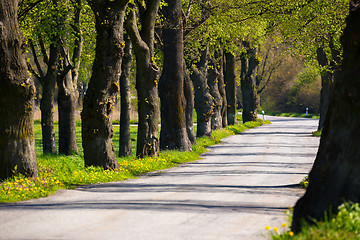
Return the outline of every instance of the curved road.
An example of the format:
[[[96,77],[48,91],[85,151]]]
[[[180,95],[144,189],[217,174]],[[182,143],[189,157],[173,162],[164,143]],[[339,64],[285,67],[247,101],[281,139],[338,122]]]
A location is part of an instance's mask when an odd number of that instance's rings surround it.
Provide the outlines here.
[[[209,148],[209,152],[204,155],[202,160],[164,171],[122,182],[85,186],[74,190],[60,191],[55,195],[47,198],[18,203],[0,205],[0,239],[129,239],[133,240],[144,239],[198,239],[228,240],[233,239],[269,239],[269,233],[264,229],[267,225],[280,227],[286,219],[285,211],[294,204],[304,191],[297,185],[309,172],[316,155],[319,139],[311,136],[311,132],[317,129],[317,120],[290,118],[268,117],[272,124],[249,130],[242,134],[225,138],[221,144]]]

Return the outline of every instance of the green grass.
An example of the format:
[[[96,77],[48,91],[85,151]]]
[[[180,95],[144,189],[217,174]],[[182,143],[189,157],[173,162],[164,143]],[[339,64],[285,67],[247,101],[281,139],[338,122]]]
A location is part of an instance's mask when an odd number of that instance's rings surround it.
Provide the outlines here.
[[[270,112],[265,112],[266,115],[276,116],[287,117],[297,117],[302,118],[319,119],[320,117],[320,115],[318,114],[308,114],[308,116],[306,116],[306,113],[286,113],[274,112],[268,111]]]
[[[281,232],[276,228],[277,231],[266,228],[269,230],[273,240],[285,240],[289,239],[304,240],[310,240],[314,239],[319,240],[353,240],[360,239],[360,207],[358,203],[344,203],[338,207],[338,214],[325,214],[323,221],[318,221],[313,225],[303,223],[301,232],[295,235],[294,236],[292,232],[285,229]]]
[[[41,130],[40,122],[35,122],[35,139],[39,172],[37,178],[26,178],[20,175],[6,180],[0,183],[0,202],[12,202],[48,196],[60,189],[72,189],[80,185],[118,181],[135,177],[148,172],[170,168],[182,163],[189,162],[199,159],[201,154],[205,152],[207,147],[221,142],[221,139],[232,134],[236,134],[253,127],[261,126],[264,122],[260,120],[253,122],[249,122],[245,124],[239,124],[222,129],[214,131],[211,137],[204,137],[197,139],[197,145],[192,146],[192,152],[169,151],[164,151],[160,153],[159,157],[147,157],[138,159],[133,156],[118,158],[119,168],[114,171],[104,170],[99,167],[91,167],[85,168],[81,140],[81,130],[80,123],[77,123],[77,137],[79,149],[79,154],[71,156],[57,155],[42,155]],[[137,127],[131,126],[131,140],[133,153],[135,153]],[[115,149],[118,151],[119,145],[119,126],[114,126],[115,133],[113,141]],[[55,126],[56,132],[58,127],[56,122]]]
[[[322,128],[321,130],[312,132],[312,135],[316,137],[321,137],[322,133]]]

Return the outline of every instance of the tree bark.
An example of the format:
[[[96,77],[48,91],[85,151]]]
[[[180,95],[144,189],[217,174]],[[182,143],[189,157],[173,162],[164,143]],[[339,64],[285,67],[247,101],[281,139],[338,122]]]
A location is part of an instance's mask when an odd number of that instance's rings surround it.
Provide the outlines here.
[[[123,23],[127,1],[113,1],[93,0],[88,2],[94,12],[96,23],[95,27],[97,32],[95,58],[93,66],[93,71],[86,94],[84,99],[82,115],[82,135],[85,165],[88,166],[100,166],[106,169],[117,169],[118,165],[112,140],[114,133],[110,117],[115,103],[116,96],[119,90],[119,86],[118,82],[121,74],[121,66],[123,51]]]
[[[207,81],[207,67],[209,51],[207,46],[206,49],[202,51],[201,55],[201,59],[196,65],[192,67],[190,77],[193,81],[195,93],[195,109],[197,113],[197,132],[196,136],[199,137],[208,136],[210,137],[212,133],[211,124],[211,120],[213,113],[213,102],[212,97],[209,91],[209,87]]]
[[[0,179],[3,180],[16,174],[21,173],[28,177],[32,177],[37,176],[37,166],[34,135],[33,116],[35,89],[34,84],[27,71],[24,47],[24,40],[20,31],[17,20],[17,12],[18,2],[14,1],[0,0],[0,97]]]
[[[320,118],[318,128],[319,131],[323,128],[327,113],[328,108],[330,101],[330,91],[333,81],[333,74],[332,74],[330,69],[325,69],[321,75],[321,83],[320,104]],[[323,48],[321,47],[317,49],[317,60],[320,66],[324,68],[330,67],[329,66],[329,62],[325,52]]]
[[[246,54],[242,54],[241,59],[241,87],[242,95],[243,113],[242,115],[244,123],[250,121],[255,121],[257,118],[257,110],[259,103],[259,99],[257,94],[256,85],[256,78],[257,70],[260,62],[256,59],[256,49],[251,47],[249,43],[244,41],[243,43],[246,50]]]
[[[54,105],[55,89],[58,72],[58,63],[60,55],[60,51],[58,43],[58,37],[55,37],[52,44],[50,45],[50,49],[49,60],[47,68],[47,72],[42,85],[42,97],[40,102],[41,118],[42,135],[43,151],[44,154],[57,154],[55,138],[54,121]]]
[[[164,25],[162,29],[163,51],[164,58],[162,75],[159,81],[159,94],[161,101],[161,121],[160,144],[160,149],[178,149],[181,151],[187,151],[191,150],[191,144],[187,134],[186,126],[185,113],[184,79],[184,44],[183,37],[182,14],[182,9],[181,0],[165,0],[166,6],[162,8],[161,12],[165,18]]]
[[[76,154],[78,153],[78,149],[76,135],[76,109],[78,96],[77,85],[73,80],[70,72],[64,76],[66,77],[59,77],[57,82],[58,88],[58,102],[59,124],[59,153],[67,155]]]
[[[189,73],[186,67],[184,61],[184,92],[186,103],[185,110],[186,128],[188,137],[192,145],[193,144],[197,144],[196,139],[193,123],[193,119],[194,101],[194,87],[192,81],[191,81]]]
[[[122,63],[122,70],[120,80],[121,109],[120,114],[120,127],[119,150],[119,157],[127,156],[131,156],[131,148],[130,125],[130,115],[131,107],[130,80],[131,69],[132,55],[132,46],[131,41],[128,35],[124,35],[125,43],[124,55]]]
[[[219,62],[219,71],[218,84],[219,92],[221,96],[222,101],[221,106],[222,106],[221,109],[222,127],[224,128],[228,126],[227,115],[227,102],[226,89],[224,79],[224,55],[223,50],[222,50],[218,52],[217,51],[215,55]]]
[[[235,55],[229,52],[225,52],[225,78],[226,93],[227,107],[227,119],[228,125],[234,125],[236,122],[236,85],[235,64]]]
[[[76,0],[73,29],[76,36],[74,43],[74,48],[71,62],[69,62],[69,50],[62,46],[62,70],[59,75],[57,83],[58,89],[58,102],[59,124],[59,153],[67,155],[76,154],[78,153],[78,149],[76,135],[76,106],[77,108],[79,94],[77,89],[78,73],[80,66],[80,62],[82,47],[82,39],[80,26],[81,22],[80,20],[82,0]]]
[[[219,89],[219,82],[220,74],[217,68],[217,64],[216,59],[212,58],[209,60],[208,79],[208,84],[210,89],[210,93],[212,97],[213,101],[213,114],[211,122],[212,129],[214,130],[222,128],[223,125],[222,120],[222,98]]]
[[[158,131],[159,111],[158,83],[159,77],[159,70],[153,61],[154,51],[154,35],[155,23],[160,3],[160,0],[154,0],[147,3],[146,9],[140,10],[141,33],[137,25],[134,7],[132,8],[127,16],[126,29],[131,39],[133,45],[136,58],[136,87],[138,95],[138,108],[139,118],[137,140],[137,150],[136,155],[137,157],[150,156],[158,156],[159,152],[159,135]]]
[[[335,213],[338,206],[344,201],[360,202],[360,189],[359,185],[360,181],[360,154],[359,141],[360,131],[359,127],[360,111],[360,47],[359,42],[360,36],[360,32],[358,27],[360,23],[360,0],[351,1],[350,13],[346,20],[346,27],[342,36],[341,41],[343,48],[343,60],[340,70],[335,76],[335,88],[329,107],[325,122],[318,152],[314,165],[309,175],[309,185],[304,196],[295,205],[293,218],[292,229],[296,232],[300,231],[300,224],[302,218],[311,223],[312,219],[319,220],[323,218],[326,211],[331,210]]]

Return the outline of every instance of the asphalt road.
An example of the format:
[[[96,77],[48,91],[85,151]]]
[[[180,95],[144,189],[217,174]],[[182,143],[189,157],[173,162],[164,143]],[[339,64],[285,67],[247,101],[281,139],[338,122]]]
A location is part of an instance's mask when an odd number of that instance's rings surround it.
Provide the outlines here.
[[[236,240],[261,239],[270,239],[269,233],[265,229],[265,225],[276,226],[282,231],[281,223],[286,221],[285,211],[294,204],[304,191],[297,185],[310,170],[316,154],[319,140],[310,134],[317,128],[317,120],[269,117],[272,124],[249,130],[242,134],[225,138],[221,144],[209,148],[209,152],[204,155],[202,160],[164,171],[122,182],[86,186],[73,190],[61,191],[51,197],[18,203],[0,205],[0,239],[119,239],[123,240],[154,239],[158,240],[193,239]]]

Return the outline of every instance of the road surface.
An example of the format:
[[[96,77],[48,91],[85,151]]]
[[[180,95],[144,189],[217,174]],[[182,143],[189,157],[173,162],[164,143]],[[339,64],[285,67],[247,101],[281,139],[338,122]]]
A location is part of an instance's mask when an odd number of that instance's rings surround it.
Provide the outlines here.
[[[309,172],[316,155],[319,139],[311,136],[311,132],[317,129],[317,120],[290,118],[268,117],[273,123],[249,130],[242,134],[225,138],[221,144],[211,147],[201,160],[175,168],[120,182],[86,186],[73,190],[61,191],[51,197],[18,203],[0,205],[0,239],[119,239],[123,240],[154,239],[158,240],[193,239],[236,240],[267,239],[271,238],[264,226],[277,226],[282,231],[281,223],[286,221],[285,211],[294,205],[297,199],[305,192],[297,185]]]

